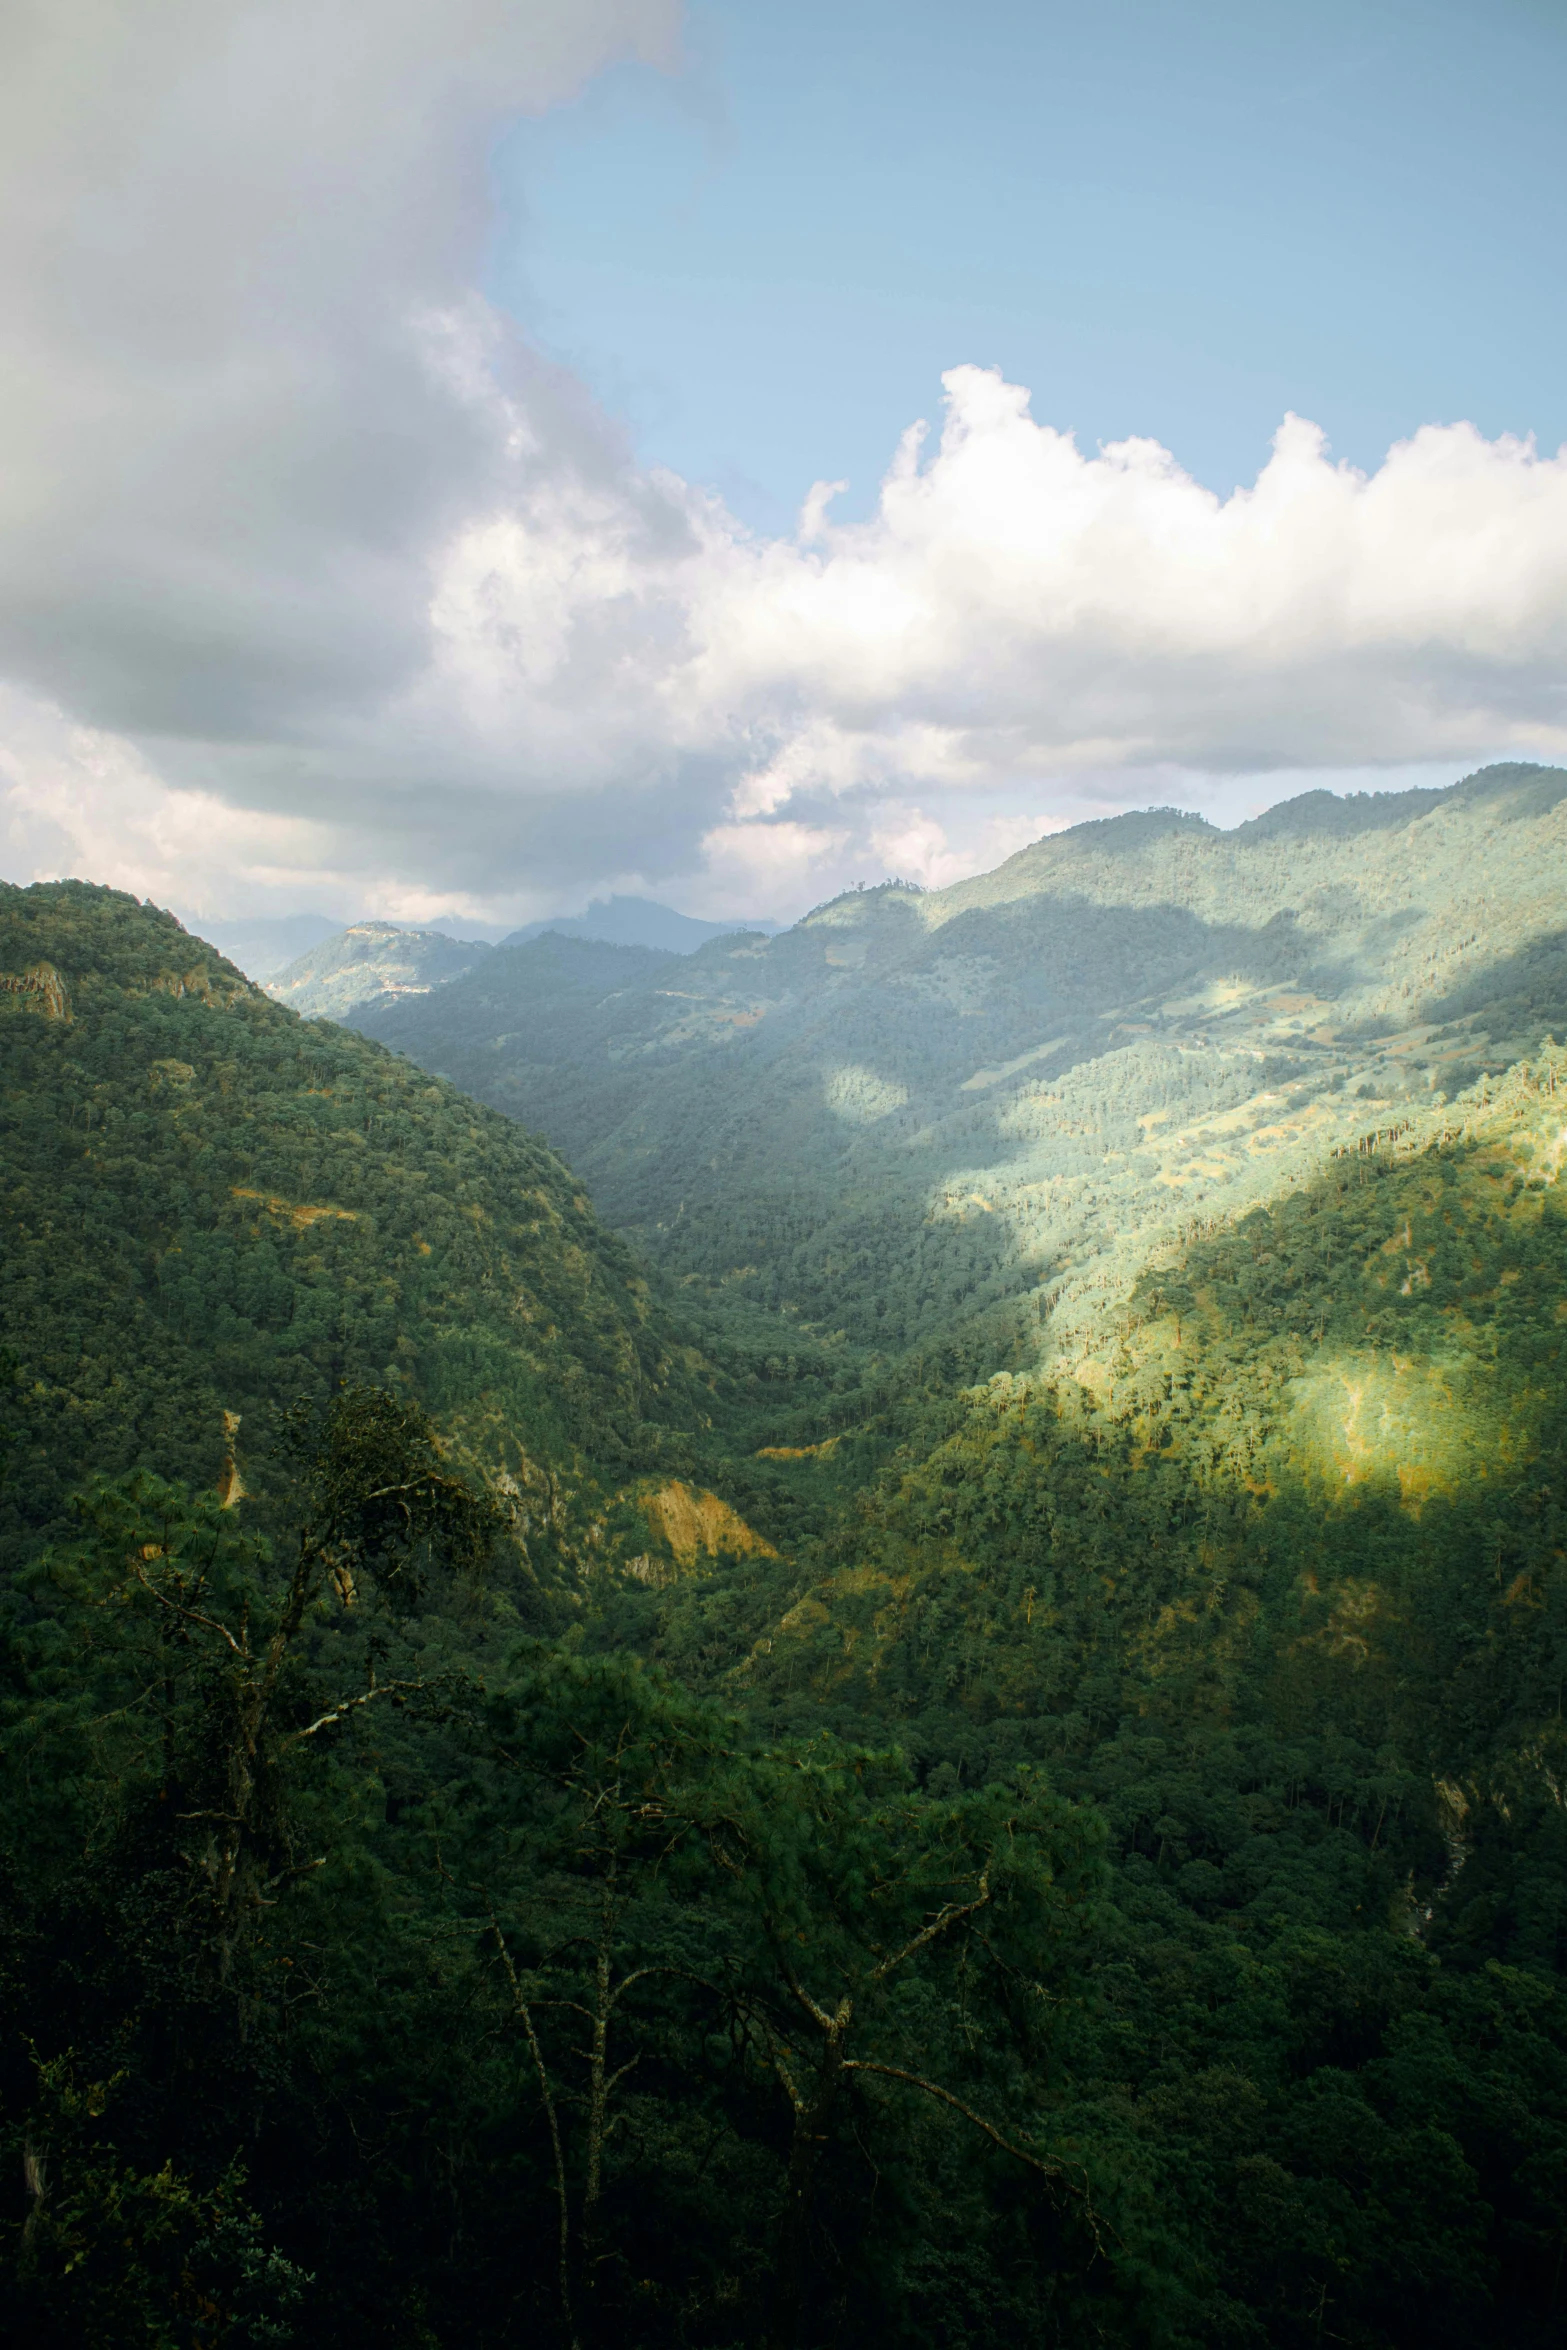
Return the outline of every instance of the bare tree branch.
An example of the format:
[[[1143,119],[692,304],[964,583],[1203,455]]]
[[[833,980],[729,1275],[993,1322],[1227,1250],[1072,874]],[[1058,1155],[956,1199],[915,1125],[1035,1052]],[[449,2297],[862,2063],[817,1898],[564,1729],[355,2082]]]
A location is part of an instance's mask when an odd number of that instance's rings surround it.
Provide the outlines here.
[[[915,1955],[964,1918],[972,1916],[988,1905],[991,1898],[989,1859],[979,1879],[979,1891],[975,1899],[965,1904],[949,1904],[899,1951],[891,1955],[874,1969],[872,1980],[882,1981],[907,1959]]]
[[[555,2101],[541,2047],[505,1937],[492,1910],[490,1921],[509,1983],[515,2012],[523,2025],[538,2079],[552,2144],[558,2211],[558,2288],[563,2320],[571,2350],[579,2350],[570,2292],[569,2203],[561,2138]]]
[[[1039,2158],[1010,2140],[992,2124],[944,2087],[904,2069],[868,2060],[845,2059],[842,2070],[871,2073],[903,2082],[954,2108],[1008,2153],[1047,2177],[1054,2179],[1062,2177],[1059,2166]]]
[[[310,1738],[321,1730],[347,1718],[358,1709],[383,1696],[421,1690],[432,1685],[427,1679],[399,1680],[383,1684],[376,1682],[371,1668],[371,1685],[365,1692],[340,1704],[322,1715],[309,1725],[293,1733],[295,1741]]]
[[[953,2108],[1007,2153],[1081,2200],[1098,2252],[1105,2253],[1098,2218],[1093,2209],[1086,2184],[1075,2184],[1059,2164],[1040,2158],[1005,2135],[990,2122],[943,2086],[901,2068],[868,2060],[845,2059],[842,2070],[873,2074],[902,2082]]]
[[[840,2002],[836,2017],[823,2008],[807,1993],[790,1968],[784,1965],[781,1969],[791,1991],[809,2016],[830,2037],[840,2033],[847,2027],[852,2015],[852,2004],[846,1995]]]
[[[246,1651],[224,1624],[202,1612],[185,1607],[172,1600],[152,1583],[141,1564],[133,1560],[131,1566],[133,1577],[158,1605],[187,1621],[219,1634],[236,1656],[244,1659]]]

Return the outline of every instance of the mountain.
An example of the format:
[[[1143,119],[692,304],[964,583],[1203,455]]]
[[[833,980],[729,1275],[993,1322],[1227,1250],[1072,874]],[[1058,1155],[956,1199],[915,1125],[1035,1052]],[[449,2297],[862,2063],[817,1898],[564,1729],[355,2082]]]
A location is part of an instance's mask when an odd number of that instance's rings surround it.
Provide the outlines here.
[[[409,929],[385,922],[365,921],[334,934],[280,969],[268,980],[267,991],[275,1000],[306,1016],[342,1019],[362,1005],[426,993],[469,970],[491,950],[479,941],[459,941],[441,931]]]
[[[240,926],[240,942],[267,960],[267,969],[258,973],[274,998],[308,1017],[357,1018],[362,1011],[433,991],[474,968],[490,950],[486,941],[384,922],[362,921],[341,929],[308,916],[291,918],[290,924]],[[700,921],[643,899],[617,897],[591,905],[584,916],[531,923],[501,940],[507,947],[552,934],[687,955],[711,938],[735,936],[736,926]],[[295,949],[293,961],[271,960],[264,932],[304,926],[314,933],[302,953]],[[767,933],[771,925],[752,925],[755,935]]]
[[[1038,1771],[1104,1822],[1111,1867],[1083,2011],[1051,2117],[1058,2146],[1120,2150],[1182,2256],[1188,2314],[1168,2308],[1152,2339],[1309,2344],[1317,2306],[1345,2341],[1546,2344],[1560,2227],[1551,2202],[1567,2150],[1567,1761],[1567,1214],[1562,1185],[1567,1052],[1555,1047],[1321,1163],[1315,1174],[1151,1263],[1072,1360],[954,1395],[933,1364],[904,1380],[895,1456],[851,1430],[797,1462],[802,1475],[861,1470],[829,1537],[794,1572],[694,1576],[646,1601],[647,1641],[682,1672],[717,1673],[782,1731],[831,1725],[917,1756],[926,1788],[950,1793]]]
[[[637,897],[615,896],[592,902],[581,916],[542,919],[519,927],[500,942],[507,946],[522,945],[546,933],[635,947],[650,947],[683,954],[691,953],[711,939],[740,931],[769,936],[778,926],[767,921],[715,922],[687,916],[656,902]]]
[[[614,1644],[613,1605],[743,1561],[783,1569],[781,1548],[690,1472],[710,1463],[723,1385],[545,1145],[370,1041],[281,1007],[168,916],[112,891],[71,883],[0,891],[0,2018],[0,2147],[17,2190],[0,2216],[7,2340],[34,2345],[386,2342],[394,2347],[755,2342],[842,2309],[855,2339],[894,2338],[899,2310],[940,2306],[918,2263],[958,2198],[977,2290],[990,2263],[967,2130],[987,2127],[1013,2171],[1051,2181],[1030,2117],[1045,2058],[1016,1972],[1054,1993],[1071,1980],[1098,1868],[1094,1825],[1039,1785],[958,1802],[926,1798],[901,1758],[813,1737],[793,1751]],[[1002,2340],[1063,2264],[1101,2302],[1092,2227],[1070,2202],[1048,2246],[1021,2246],[986,2334]],[[837,2094],[873,2072],[896,2086],[915,2065],[962,2080],[926,2123]],[[801,1977],[852,2006],[821,2050],[793,2050]],[[797,2210],[803,2182],[841,2209],[832,2274]],[[894,2216],[862,2193],[865,2153],[899,2189]],[[829,2101],[793,2102],[800,2060],[826,2076]],[[971,2079],[976,2015],[990,2019],[985,2079]],[[929,1905],[965,1895],[933,1935]]]
[[[345,926],[341,919],[307,912],[283,917],[261,917],[228,921],[212,921],[175,911],[187,930],[200,935],[249,978],[263,985],[292,961],[340,933]]]
[[[347,1029],[299,1020],[168,916],[109,890],[64,884],[0,889],[0,1169],[6,1237],[0,1275],[5,1349],[19,1367],[21,1435],[0,1509],[8,1552],[58,1523],[64,1496],[90,1472],[112,1476],[143,1462],[199,1485],[234,1476],[265,1492],[271,1407],[326,1399],[341,1381],[373,1381],[428,1408],[464,1459],[520,1497],[613,1487],[655,1463],[661,1422],[691,1424],[697,1409],[692,1363],[623,1247],[597,1224],[575,1180],[544,1145]]]
[[[356,1014],[363,1028],[547,1135],[587,1181],[602,1212],[668,1270],[733,1315],[743,1300],[872,1356],[894,1356],[1001,1310],[1014,1339],[992,1338],[992,1361],[1069,1355],[1152,1257],[1188,1230],[1276,1198],[1361,1134],[1400,1126],[1435,1100],[1567,1033],[1567,771],[1517,766],[1489,769],[1446,791],[1298,799],[1228,834],[1173,810],[1116,818],[1049,837],[984,876],[924,895],[895,886],[842,896],[774,939],[717,939],[671,968],[632,952],[562,940],[504,949],[433,996]]]
[[[1054,2144],[1132,2181],[1170,2249],[1158,2343],[1353,2341],[1542,2346],[1552,2337],[1559,2228],[1550,2181],[1567,2158],[1567,1753],[1560,1720],[1567,1637],[1567,1232],[1561,1184],[1567,1093],[1567,772],[1507,766],[1434,793],[1303,797],[1228,835],[1171,810],[1078,827],[949,892],[857,892],[770,941],[719,941],[674,966],[567,939],[508,949],[434,999],[372,1015],[374,1031],[551,1135],[710,1328],[754,1349],[757,1450],[778,1477],[822,1498],[820,1529],[768,1556],[691,1567],[608,1599],[598,1636],[726,1696],[783,1741],[833,1733],[912,1756],[926,1791],[953,1799],[1037,1773],[1102,1824],[1109,1874],[1049,2113]],[[1099,2314],[1042,2339],[1103,2339]]]
[[[1310,1179],[1161,1255],[1070,1361],[994,1379],[956,1397],[936,1379],[908,1402],[899,1457],[876,1462],[780,1621],[759,1589],[749,1628],[726,1606],[734,1668],[750,1687],[798,1714],[803,1697],[894,1725],[935,1760],[987,1774],[986,1750],[1047,1760],[1058,1781],[1110,1800],[1109,1764],[1128,1725],[1196,1752],[1246,1723],[1310,1747],[1332,1721],[1362,1744],[1339,1759],[1359,1803],[1395,1753],[1405,1771],[1378,1839],[1405,1866],[1444,1889],[1438,1939],[1492,1936],[1517,1963],[1567,1967],[1567,1836],[1552,1826],[1546,1851],[1562,1879],[1560,1901],[1498,1900],[1507,1858],[1558,1817],[1567,1753],[1558,1695],[1567,1645],[1567,1052],[1555,1047],[1331,1158]],[[682,1610],[711,1606],[713,1590],[691,1586],[670,1602],[669,1640]],[[1223,1868],[1232,1855],[1192,1826],[1179,1841]]]
[[[1567,1248],[1562,894],[1567,774],[1514,767],[1436,794],[1304,799],[1230,835],[1167,811],[1078,829],[953,892],[857,892],[771,941],[719,939],[689,956],[553,935],[499,950],[427,996],[361,1015],[405,1050],[285,1010],[151,908],[78,884],[0,894],[7,1481],[0,1659],[0,2140],[22,2189],[2,2225],[21,2341],[383,2340],[394,2345],[905,2344],[1547,2350],[1559,2340],[1567,2091]],[[561,1159],[450,1076],[573,1144],[656,1265],[607,1232]]]

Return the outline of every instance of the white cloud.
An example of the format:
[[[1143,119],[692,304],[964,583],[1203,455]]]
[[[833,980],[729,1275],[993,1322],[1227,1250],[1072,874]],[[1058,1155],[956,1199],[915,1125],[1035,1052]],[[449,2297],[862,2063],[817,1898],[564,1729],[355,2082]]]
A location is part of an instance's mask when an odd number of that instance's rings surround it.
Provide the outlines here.
[[[1084,454],[996,373],[954,368],[939,438],[905,433],[870,520],[835,525],[830,482],[810,493],[795,538],[755,538],[699,487],[638,467],[578,384],[527,351],[477,295],[487,143],[508,114],[554,104],[615,55],[673,62],[678,0],[65,0],[31,0],[0,28],[0,666],[0,808],[12,874],[76,868],[217,912],[269,898],[419,912],[534,911],[613,878],[728,911],[775,912],[891,868],[933,882],[993,860],[1059,820],[1155,797],[1235,806],[1237,777],[1420,762],[1453,773],[1484,756],[1567,753],[1567,460],[1462,425],[1425,428],[1368,477],[1334,464],[1313,426],[1288,418],[1257,484],[1221,501],[1147,440]]]
[[[1221,502],[1151,442],[1127,442],[1090,456],[1028,413],[1027,394],[990,373],[962,366],[947,375],[947,420],[935,457],[919,466],[917,437],[907,436],[869,523],[819,531],[820,547],[744,548],[702,601],[695,622],[703,687],[714,704],[745,710],[777,747],[742,787],[760,811],[814,782],[830,792],[897,768],[921,781],[1167,761],[1212,770],[1466,756],[1502,743],[1552,753],[1567,745],[1567,454],[1548,460],[1517,440],[1485,441],[1471,426],[1426,427],[1369,477],[1333,463],[1315,427],[1288,418],[1257,484]]]
[[[788,819],[768,824],[721,823],[713,827],[699,843],[700,868],[682,894],[682,902],[701,915],[772,918],[782,910],[795,915],[866,875],[863,869],[849,870],[858,840],[857,827],[807,825]]]
[[[304,741],[400,687],[427,653],[432,569],[450,535],[505,494],[506,458],[492,405],[462,396],[437,348],[438,320],[464,301],[483,258],[488,142],[507,117],[556,103],[613,56],[671,57],[679,0],[138,0],[11,0],[0,32],[0,665],[93,723],[200,740]]]
[[[1203,799],[1200,777],[1483,759],[1502,750],[1551,758],[1567,746],[1567,460],[1463,426],[1425,428],[1369,477],[1334,463],[1315,428],[1289,418],[1256,485],[1221,501],[1147,441],[1090,454],[1030,416],[1026,393],[967,366],[948,374],[946,427],[923,463],[921,427],[905,435],[870,521],[835,529],[813,495],[796,540],[756,541],[687,487],[662,477],[641,485],[648,505],[565,497],[469,533],[454,553],[441,658],[498,744],[587,790],[657,810],[672,839],[723,803],[707,840],[733,860],[736,834],[779,821],[823,828],[850,859],[893,852],[945,879],[956,851],[930,804],[1029,797],[1035,814],[1133,798],[1148,770],[1166,770],[1165,798]]]

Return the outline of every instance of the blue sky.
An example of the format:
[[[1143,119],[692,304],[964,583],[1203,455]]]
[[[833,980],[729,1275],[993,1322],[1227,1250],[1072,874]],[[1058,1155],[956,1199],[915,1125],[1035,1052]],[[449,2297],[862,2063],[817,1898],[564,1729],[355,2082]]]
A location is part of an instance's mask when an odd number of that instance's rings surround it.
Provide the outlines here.
[[[691,13],[684,74],[615,68],[572,105],[514,130],[497,154],[491,287],[542,345],[584,376],[627,429],[640,456],[717,487],[753,527],[784,528],[814,478],[849,478],[843,513],[864,512],[904,424],[933,410],[941,370],[971,359],[1031,387],[1036,416],[1094,443],[1150,434],[1219,492],[1254,478],[1286,409],[1322,424],[1336,454],[1367,468],[1421,423],[1469,418],[1487,434],[1532,432],[1551,450],[1567,437],[1567,171],[1567,8],[1521,0],[1187,4],[899,0],[701,0]]]
[[[889,871],[939,885],[1083,816],[1174,801],[1229,823],[1300,789],[1445,784],[1496,757],[1567,762],[1567,170],[1567,0],[1186,0],[1038,0],[329,0],[163,0],[152,10],[57,0],[0,20],[0,870],[21,879],[77,872],[223,918],[322,908],[511,925],[620,891],[717,918],[784,915]],[[801,527],[812,483],[851,488]]]

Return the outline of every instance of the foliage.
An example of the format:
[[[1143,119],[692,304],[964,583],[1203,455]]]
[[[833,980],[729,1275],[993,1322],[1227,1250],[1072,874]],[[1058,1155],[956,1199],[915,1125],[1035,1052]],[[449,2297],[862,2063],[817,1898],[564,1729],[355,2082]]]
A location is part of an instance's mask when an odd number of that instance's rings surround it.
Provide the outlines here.
[[[78,1544],[45,1560],[12,1620],[3,1754],[10,1885],[4,2126],[28,2189],[11,2238],[30,2339],[326,2340],[350,2327],[381,2341],[503,2341],[520,2318],[562,2342],[792,2340],[798,2325],[885,2324],[918,2303],[932,2178],[959,2179],[976,2140],[1024,2243],[1012,2297],[1059,2298],[1061,2261],[1092,2299],[1097,2228],[1086,2169],[1047,2145],[1056,2027],[1098,1878],[1094,1828],[1033,1778],[960,1800],[920,1796],[900,1759],[824,1742],[778,1748],[629,1660],[579,1660],[535,1640],[490,1674],[472,1656],[414,1674],[408,1652],[440,1644],[483,1549],[489,1511],[434,1464],[427,1427],[390,1398],[351,1394],[334,1409],[299,1477],[293,1540],[280,1562],[216,1503],[136,1474],[89,1497]],[[463,2145],[478,2150],[480,2177],[448,2205],[439,2172]],[[434,2193],[447,2217],[409,2227],[402,2216]]]
[[[1331,1146],[1405,1117],[1567,1032],[1562,770],[1509,765],[1438,792],[1341,800],[1315,793],[1227,834],[1171,809],[1078,826],[1038,842],[993,872],[925,895],[896,887],[847,894],[771,940],[717,939],[674,968],[635,951],[554,938],[494,953],[463,979],[354,1018],[386,1040],[546,1135],[590,1185],[604,1215],[688,1286],[686,1297],[759,1361],[836,1353],[841,1374],[1003,1319],[1025,1351],[1069,1336],[1190,1223],[1238,1213],[1312,1170]],[[989,1328],[990,1369],[1015,1359]]]
[[[66,1494],[86,1477],[146,1464],[195,1486],[217,1484],[229,1456],[262,1507],[283,1472],[265,1445],[269,1407],[301,1401],[318,1409],[340,1382],[371,1381],[437,1412],[445,1435],[512,1498],[515,1532],[545,1561],[580,1544],[601,1488],[658,1455],[660,1425],[690,1426],[711,1376],[678,1337],[624,1248],[600,1228],[568,1171],[540,1144],[360,1037],[283,1012],[169,918],[111,891],[66,884],[0,890],[0,971],[49,966],[65,988],[59,1018],[37,994],[0,992],[0,1189],[6,1237],[0,1272],[6,1338],[24,1376],[6,1420],[21,1423],[10,1486],[0,1493],[0,1553],[15,1561],[42,1532],[60,1527]]]
[[[820,2350],[832,2342],[1543,2350],[1561,2337],[1567,2169],[1567,1226],[1561,1220],[1563,1055],[1533,1046],[1560,975],[1525,868],[1540,857],[1556,785],[1513,771],[1397,811],[1320,809],[1217,846],[1201,826],[1156,818],[1028,852],[1011,880],[823,909],[792,943],[726,942],[685,1009],[649,989],[605,1013],[616,950],[570,939],[486,958],[484,985],[550,970],[571,995],[579,1042],[554,1065],[631,1192],[692,1203],[655,1237],[710,1335],[702,1351],[543,1147],[363,1041],[270,1007],[163,916],[73,887],[7,894],[1,997],[13,1426],[0,1730],[0,2130],[13,2334],[22,2340]],[[1006,1110],[1086,1253],[1026,1304],[1041,1268],[942,1215],[886,1064],[851,1052],[857,975],[886,951],[878,984],[925,1007],[902,1032],[973,1116],[952,1022],[992,1018],[1011,931],[1018,1048],[1046,1003],[1230,959],[1241,1010],[1174,997],[1147,1033],[1022,1085]],[[1339,1077],[1269,1157],[1278,1103],[1303,1080],[1256,1055],[1324,1009],[1288,1010],[1308,925],[1262,921],[1266,891],[1365,884],[1312,915]],[[1397,913],[1413,855],[1441,851],[1429,888],[1451,927],[1459,859],[1492,842],[1490,926],[1420,984],[1435,934]],[[647,1494],[715,1486],[771,1542],[693,1557],[653,1541]],[[724,957],[773,957],[788,983],[747,1046]],[[1439,1053],[1529,1041],[1517,1066],[1446,1103]],[[270,1320],[254,1284],[263,1242],[289,1302]],[[1181,1188],[1192,1153],[1219,1167],[1207,1197]],[[1260,919],[1218,902],[1244,868]]]
[[[1119,1867],[1091,1963],[1098,2010],[1073,2051],[1084,2128],[1147,2172],[1183,2256],[1196,2338],[1308,2342],[1321,2328],[1364,2344],[1550,2340],[1563,2238],[1553,2180],[1567,2156],[1567,1837],[1561,1695],[1567,1670],[1566,1416],[1567,1230],[1561,1219],[1558,1055],[1438,1118],[1425,1147],[1349,1153],[1318,1180],[1150,1270],[1073,1381],[1008,1379],[905,1419],[906,1444],[803,1572],[745,1594],[734,1575],[679,1586],[646,1637],[678,1670],[717,1672],[780,1726],[827,1717],[846,1735],[897,1737],[931,1790],[989,1784],[1028,1760],[1106,1819]]]
[[[29,2205],[11,2281],[10,2338],[43,2340],[92,2350],[108,2342],[149,2350],[208,2350],[208,2345],[281,2345],[293,2338],[291,2320],[309,2283],[262,2240],[259,2220],[243,2201],[243,2176],[233,2167],[203,2192],[166,2163],[154,2174],[121,2165],[104,2127],[122,2082],[78,2084],[68,2055],[38,2066],[38,2098],[33,2118],[44,2152],[27,2139],[21,2168]]]

